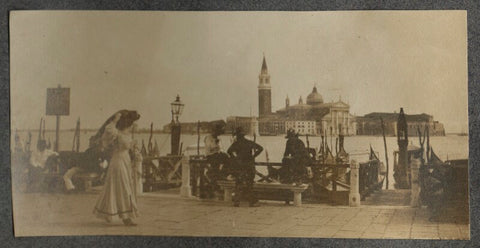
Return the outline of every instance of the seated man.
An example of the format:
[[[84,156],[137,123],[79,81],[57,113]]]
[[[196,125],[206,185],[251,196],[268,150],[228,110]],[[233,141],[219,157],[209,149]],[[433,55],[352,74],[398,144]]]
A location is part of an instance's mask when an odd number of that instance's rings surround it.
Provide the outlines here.
[[[29,162],[29,173],[28,178],[27,191],[31,192],[40,190],[44,181],[44,174],[46,167],[46,163],[50,156],[57,156],[59,154],[47,148],[47,144],[45,140],[40,140],[37,144],[37,150],[33,151],[31,154]]]
[[[67,191],[71,192],[76,188],[72,181],[72,177],[76,174],[81,173],[98,173],[99,175],[107,168],[108,164],[107,160],[103,154],[103,153],[99,152],[94,148],[89,148],[84,152],[79,154],[74,158],[73,158],[71,162],[73,165],[64,175],[63,177]]]
[[[210,166],[207,172],[207,177],[209,178],[211,185],[209,192],[210,196],[214,196],[212,195],[220,190],[219,186],[217,185],[217,181],[228,176],[232,172],[229,172],[229,166],[228,162],[229,158],[227,154],[222,151],[220,143],[218,136],[224,133],[224,127],[218,123],[213,129],[211,134],[206,136],[204,140],[205,144],[205,152],[206,158]]]
[[[302,184],[305,179],[307,175],[307,171],[306,167],[311,164],[311,158],[309,153],[302,140],[299,139],[298,136],[293,129],[289,129],[287,133],[287,141],[283,159],[282,161],[284,165],[279,173],[280,177],[282,183],[294,183],[298,185]]]

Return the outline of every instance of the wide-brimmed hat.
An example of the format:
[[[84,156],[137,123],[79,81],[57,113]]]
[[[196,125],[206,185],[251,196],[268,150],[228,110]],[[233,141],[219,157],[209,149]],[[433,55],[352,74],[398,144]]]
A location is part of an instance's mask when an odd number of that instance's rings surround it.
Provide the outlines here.
[[[237,127],[235,130],[234,135],[237,136],[245,136],[245,132],[243,128],[241,127]]]
[[[133,111],[127,110],[129,111],[122,112],[121,115],[120,120],[117,122],[116,127],[121,130],[122,130],[129,127],[133,125],[133,123],[139,119],[140,117],[140,116],[137,111]]]
[[[106,126],[110,124],[115,118],[116,114],[120,114],[121,116],[117,123],[116,127],[122,129],[131,126],[134,122],[140,118],[140,116],[137,111],[131,110],[124,110],[126,109],[118,111],[108,118],[100,128],[95,135],[90,137],[89,143],[89,147],[95,147],[99,148],[99,146],[101,143],[101,138],[105,130]]]
[[[296,135],[295,130],[290,128],[290,129],[287,130],[287,136],[286,134],[285,138],[292,138],[297,136],[297,133]]]

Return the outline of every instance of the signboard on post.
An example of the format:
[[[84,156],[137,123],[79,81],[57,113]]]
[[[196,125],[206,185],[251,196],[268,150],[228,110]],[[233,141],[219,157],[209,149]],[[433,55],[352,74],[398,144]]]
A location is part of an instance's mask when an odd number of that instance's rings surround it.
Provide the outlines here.
[[[70,97],[70,88],[63,88],[59,87],[57,88],[48,88],[47,90],[46,113],[46,115],[69,115]]]
[[[58,152],[59,150],[59,145],[60,115],[69,115],[70,97],[70,88],[62,88],[59,84],[58,88],[47,88],[46,114],[47,115],[56,115],[56,140],[54,150]]]

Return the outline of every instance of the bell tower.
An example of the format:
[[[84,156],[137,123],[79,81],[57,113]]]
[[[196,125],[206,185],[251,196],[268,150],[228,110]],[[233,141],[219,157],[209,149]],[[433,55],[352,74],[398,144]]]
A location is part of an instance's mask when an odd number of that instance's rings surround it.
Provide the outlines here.
[[[268,74],[268,70],[265,58],[263,55],[263,59],[261,71],[259,77],[258,93],[259,101],[259,118],[267,116],[272,113],[271,112],[271,94],[270,75]]]

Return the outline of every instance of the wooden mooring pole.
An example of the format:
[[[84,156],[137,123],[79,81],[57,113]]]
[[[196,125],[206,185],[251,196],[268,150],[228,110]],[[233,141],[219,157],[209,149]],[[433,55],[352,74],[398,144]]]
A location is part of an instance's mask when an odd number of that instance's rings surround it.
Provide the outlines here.
[[[388,191],[389,187],[389,166],[388,153],[386,140],[385,131],[385,127],[384,123],[383,118],[380,118],[381,122],[382,130],[384,145],[385,152],[386,166],[386,188]]]
[[[60,143],[60,133],[59,135],[60,129],[60,115],[56,115],[56,140],[54,148],[55,153],[56,152],[58,152],[60,148],[59,141]]]
[[[198,121],[197,124],[197,156],[201,155],[200,154],[200,121]]]

